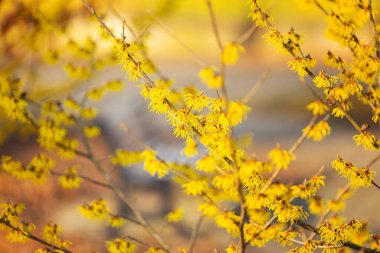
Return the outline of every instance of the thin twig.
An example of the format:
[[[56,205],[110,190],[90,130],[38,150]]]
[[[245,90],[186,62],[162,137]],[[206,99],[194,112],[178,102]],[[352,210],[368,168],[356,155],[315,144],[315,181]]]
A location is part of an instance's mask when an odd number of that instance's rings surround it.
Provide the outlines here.
[[[111,176],[105,169],[101,163],[94,157],[92,150],[87,138],[84,136],[84,144],[86,148],[89,155],[89,160],[95,167],[104,177],[110,186],[112,190],[126,206],[126,207],[132,211],[138,221],[145,230],[160,244],[162,248],[168,252],[173,253],[175,252],[171,248],[156,231],[150,223],[145,218],[141,213],[127,197],[124,192],[117,186],[114,180]]]
[[[380,252],[375,249],[373,249],[361,246],[351,242],[350,242],[343,243],[344,246],[361,252],[366,253],[377,253]],[[303,221],[299,220],[295,222],[295,223],[305,229],[319,235],[320,234],[317,228]]]
[[[380,154],[376,155],[366,166],[366,168],[368,168],[375,164],[376,162],[380,160]]]
[[[369,0],[368,3],[368,8],[370,12],[370,21],[371,21],[375,36],[375,42],[376,54],[377,58],[380,58],[380,46],[379,35],[379,31],[378,31],[376,22],[374,17],[373,12],[372,0]]]
[[[221,52],[223,51],[223,46],[219,31],[218,26],[216,21],[216,17],[213,9],[212,4],[210,0],[204,0],[206,1],[210,16],[212,25],[213,31],[215,35],[215,37],[217,41],[218,46]]]
[[[173,31],[172,31],[162,22],[161,22],[159,18],[152,16],[151,17],[167,34],[181,46],[192,56],[195,61],[199,66],[203,67],[208,65],[197,53],[176,36]]]
[[[249,91],[246,96],[242,99],[242,102],[246,104],[249,101],[256,95],[258,91],[266,80],[267,79],[269,70],[265,72],[261,75],[261,77],[253,86]]]
[[[335,202],[339,201],[343,198],[344,194],[346,194],[350,189],[350,183],[347,183],[342,190],[339,191],[337,195],[333,201]],[[316,224],[316,227],[319,227],[322,223],[329,215],[332,211],[331,208],[327,208],[323,214],[321,216]],[[308,239],[311,240],[316,236],[315,232],[314,234],[311,234]]]
[[[344,245],[335,245],[337,246],[331,245],[317,245],[316,248],[321,249],[335,249],[345,247]],[[291,241],[298,244],[303,245],[307,244],[306,243],[295,239],[289,238],[289,241]]]
[[[110,189],[111,189],[111,186],[105,183],[98,181],[86,176],[78,174],[79,175],[75,175],[75,176],[84,180],[95,185]],[[63,176],[68,174],[66,173],[59,172],[53,171],[51,171],[51,174],[55,176]]]
[[[0,223],[3,224],[11,229],[20,233],[26,237],[33,240],[38,242],[52,249],[61,251],[65,253],[71,253],[73,252],[69,250],[52,244],[32,234],[33,233],[23,231],[18,228],[17,228],[12,225],[2,217],[1,219],[0,217]]]
[[[133,241],[141,246],[148,248],[151,246],[149,244],[142,241],[136,238],[129,235],[123,237],[126,238],[132,241]]]
[[[205,0],[208,8],[212,26],[213,32],[215,36],[220,52],[220,76],[222,77],[222,81],[221,90],[224,98],[228,105],[228,103],[229,99],[225,83],[226,69],[225,65],[222,59],[222,54],[224,49],[222,41],[220,35],[217,23],[216,18],[211,1],[209,0]]]
[[[309,131],[304,131],[301,135],[296,141],[293,145],[288,151],[290,153],[295,153],[295,152],[302,144],[306,139],[308,133],[311,129],[312,126],[314,125],[317,118],[317,116],[313,116],[312,118],[306,127]],[[277,168],[272,174],[270,178],[267,181],[265,185],[261,190],[260,193],[264,193],[278,176],[282,170],[282,169]]]
[[[200,229],[203,221],[204,220],[204,216],[202,215],[200,215],[195,226],[195,227],[192,232],[191,237],[189,244],[189,248],[188,253],[192,253],[194,249],[196,243],[199,236]]]
[[[241,44],[243,44],[251,39],[253,36],[259,29],[255,24],[252,24],[248,29],[248,30],[243,33],[237,40],[236,38],[236,43]]]

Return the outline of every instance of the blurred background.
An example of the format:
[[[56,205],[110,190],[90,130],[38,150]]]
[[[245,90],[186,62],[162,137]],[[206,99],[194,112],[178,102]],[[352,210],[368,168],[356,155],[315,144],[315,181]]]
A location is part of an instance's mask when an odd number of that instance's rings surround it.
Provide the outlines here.
[[[24,88],[37,101],[82,96],[87,89],[101,84],[110,79],[120,79],[128,85],[123,92],[106,96],[97,106],[99,113],[96,123],[103,127],[103,135],[92,142],[98,156],[105,158],[117,148],[142,149],[136,140],[140,140],[159,152],[160,156],[172,161],[186,161],[185,157],[178,155],[185,144],[172,136],[172,131],[162,116],[147,111],[147,103],[139,94],[139,88],[128,81],[120,66],[108,64],[85,80],[71,78],[63,67],[68,64],[85,64],[89,61],[112,58],[112,45],[101,40],[98,31],[99,25],[80,1],[48,0],[2,0],[0,4],[0,74],[12,73],[24,80]],[[134,38],[128,29],[123,31],[122,20],[132,27],[137,36],[146,35],[148,53],[162,75],[173,80],[175,90],[190,84],[204,89],[197,75],[203,65],[219,65],[219,53],[206,3],[202,0],[112,0],[88,1],[118,37],[125,35],[127,40]],[[232,100],[242,99],[265,74],[267,78],[255,95],[248,103],[252,110],[243,124],[237,128],[236,135],[253,135],[253,145],[247,150],[261,160],[266,160],[268,151],[278,143],[285,148],[289,148],[301,134],[301,129],[306,126],[311,117],[305,106],[315,99],[305,86],[311,79],[300,80],[295,73],[289,71],[287,64],[290,58],[283,55],[262,40],[263,31],[257,30],[243,45],[246,49],[237,65],[227,68],[227,90]],[[104,252],[103,238],[139,231],[137,227],[129,224],[124,231],[105,229],[103,225],[87,221],[79,215],[76,206],[100,196],[108,199],[117,210],[118,204],[111,193],[87,184],[77,191],[64,191],[57,186],[57,178],[52,178],[43,186],[36,187],[28,182],[21,183],[1,172],[0,177],[0,199],[24,202],[27,207],[26,218],[40,225],[52,221],[62,225],[65,236],[74,242],[74,252],[89,252],[94,249]],[[183,195],[178,187],[170,186],[166,181],[158,183],[137,167],[123,172],[122,180],[131,197],[166,238],[176,237],[175,246],[185,246],[199,214],[190,200]],[[337,189],[345,184],[329,166],[338,154],[353,163],[363,166],[377,155],[372,152],[365,152],[353,143],[354,128],[344,120],[331,119],[332,134],[319,143],[307,140],[296,153],[297,159],[286,172],[281,175],[281,180],[297,183],[313,175],[323,166],[323,174],[327,175],[327,185],[319,194],[328,199],[334,198]],[[289,31],[292,27],[303,36],[303,51],[318,60],[316,70],[325,69],[323,59],[328,49],[349,60],[349,51],[324,36],[327,25],[324,14],[305,0],[268,1],[264,5],[274,18],[273,25],[283,32]],[[252,27],[247,0],[213,0],[213,4],[222,43],[235,42]],[[0,113],[0,154],[13,156],[23,161],[28,161],[40,150],[30,129],[8,120]],[[368,222],[371,230],[379,232],[380,222],[376,211],[379,207],[377,190],[373,188],[357,191],[348,202],[344,214]],[[215,248],[221,250],[226,246],[229,238],[213,225],[213,221],[207,221],[202,228],[195,252],[210,252]],[[173,226],[162,222],[162,216],[175,206],[185,206],[185,220],[182,226]],[[92,59],[79,59],[72,48],[73,43],[79,45],[84,44],[89,37],[97,43],[96,54]],[[36,244],[20,248],[6,243],[2,232],[0,239],[2,252],[32,252]],[[360,123],[371,117],[369,109],[357,104],[352,116]],[[366,26],[358,31],[364,41],[371,42],[372,29]],[[79,164],[83,171],[89,170],[90,165],[79,158],[68,163]],[[273,252],[275,248],[269,247],[258,250],[248,250],[248,252]],[[378,127],[374,125],[370,129],[376,136],[380,134]],[[67,161],[58,163],[57,168],[62,169],[68,166]],[[120,124],[127,126],[128,134],[120,128]],[[378,1],[373,1],[376,9],[380,8]],[[377,172],[379,164],[375,164],[373,168]],[[374,180],[380,183],[380,175]]]

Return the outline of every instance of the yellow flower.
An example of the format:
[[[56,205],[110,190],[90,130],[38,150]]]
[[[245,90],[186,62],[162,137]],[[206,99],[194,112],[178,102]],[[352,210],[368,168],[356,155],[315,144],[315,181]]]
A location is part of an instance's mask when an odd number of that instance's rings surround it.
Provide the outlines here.
[[[206,202],[202,204],[198,207],[199,212],[200,211],[201,211],[203,216],[208,217],[213,217],[219,214],[219,209],[213,204],[209,202]]]
[[[175,208],[174,210],[167,214],[166,218],[168,221],[169,222],[176,223],[182,220],[184,215],[184,211],[183,208],[179,207],[180,208]]]
[[[195,111],[202,111],[204,107],[207,107],[209,103],[209,98],[204,95],[205,94],[196,95],[190,94],[186,94],[185,98],[184,100],[187,107],[188,108]]]
[[[198,171],[209,172],[214,172],[216,169],[218,165],[216,160],[211,156],[206,156],[200,159],[196,162],[196,169],[200,170]]]
[[[85,119],[92,119],[96,117],[97,115],[97,110],[94,108],[89,107],[87,108],[82,108],[80,112],[82,117]]]
[[[289,167],[288,166],[292,160],[295,160],[295,156],[293,153],[289,153],[289,152],[283,149],[282,149],[280,145],[277,145],[276,148],[275,148],[269,152],[268,156],[271,160],[274,165],[279,169],[286,169]]]
[[[31,239],[29,239],[26,235],[26,232],[18,230],[11,230],[7,235],[7,240],[8,240],[12,243],[24,243]]]
[[[288,62],[288,65],[291,69],[292,70],[298,73],[299,76],[302,77],[306,76],[310,70],[312,68],[316,65],[316,61],[308,55],[309,56],[303,57],[296,57],[295,59]]]
[[[313,115],[324,115],[329,109],[330,108],[321,101],[319,100],[312,102],[307,105],[307,109],[311,111]]]
[[[273,19],[272,17],[262,11],[262,9],[257,5],[256,1],[253,1],[251,6],[250,7],[250,11],[249,15],[255,23],[257,27],[264,28],[268,26]]]
[[[309,200],[309,209],[310,213],[316,215],[321,214],[324,209],[323,203],[319,197],[314,197],[310,199]]]
[[[374,172],[366,168],[358,168],[353,164],[344,160],[338,156],[338,158],[331,163],[332,167],[341,175],[349,180],[351,184],[354,188],[361,187],[367,187],[371,186],[373,180],[374,174]]]
[[[341,200],[331,200],[326,204],[328,204],[328,208],[334,212],[339,212],[343,210],[344,210],[345,206],[345,202],[344,202]]]
[[[216,99],[211,99],[211,102],[209,108],[210,106],[211,111],[216,113],[220,112],[225,109],[226,105],[226,103],[224,99],[220,98]]]
[[[77,173],[76,166],[72,166],[67,169],[65,174],[59,177],[59,184],[65,189],[73,189],[78,188],[80,187],[80,183],[83,181],[82,178],[78,177]]]
[[[282,52],[288,55],[289,53],[286,47],[285,47],[283,35],[277,29],[271,28],[268,33],[263,35],[263,37],[265,40],[267,42],[271,44],[276,48]]]
[[[42,146],[48,149],[49,150],[53,149],[57,144],[62,142],[66,135],[66,129],[60,127],[54,123],[49,121],[44,121],[39,128],[39,136],[37,140],[40,144]]]
[[[370,133],[366,131],[363,132],[357,135],[354,135],[353,139],[359,147],[361,144],[365,150],[369,150],[373,151],[378,149],[379,147],[378,141],[375,136]]]
[[[232,65],[236,63],[238,59],[240,53],[245,51],[244,47],[236,43],[228,43],[224,48],[222,54],[222,62],[227,65]]]
[[[147,251],[144,251],[144,253],[164,253],[167,251],[162,250],[162,249],[150,247]],[[181,253],[186,253],[186,251],[182,252],[178,252]]]
[[[216,175],[212,181],[212,185],[216,187],[216,188],[227,192],[230,191],[236,190],[236,176],[232,174],[227,174],[223,175]]]
[[[275,240],[282,246],[289,246],[293,244],[293,241],[292,243],[291,239],[295,239],[298,235],[299,236],[301,235],[297,232],[289,230],[285,230],[287,231],[282,231],[277,234]]]
[[[288,222],[293,223],[298,220],[303,219],[307,219],[308,215],[303,209],[301,206],[297,206],[290,204],[283,200],[277,202],[275,205],[276,206],[273,214],[277,215],[277,218],[279,222]]]
[[[66,64],[64,67],[64,68],[69,76],[76,79],[85,79],[89,78],[90,74],[90,69],[89,67],[81,66],[76,66],[72,64]]]
[[[144,159],[144,158],[141,152],[130,151],[128,150],[118,149],[115,151],[115,155],[114,155],[110,157],[111,163],[125,167],[130,166],[134,164],[142,162]]]
[[[46,225],[45,224],[42,234],[46,241],[53,244],[58,244],[60,240],[59,238],[60,232],[61,234],[61,229],[59,225],[51,223],[50,223]]]
[[[227,247],[229,248],[226,248],[225,253],[238,253],[239,246],[233,243],[229,243],[231,244]]]
[[[251,108],[246,105],[242,102],[237,102],[231,101],[228,105],[228,111],[227,116],[232,126],[236,126],[242,122],[246,117]]]
[[[125,221],[123,218],[117,215],[110,215],[110,216],[107,221],[110,226],[116,228],[122,227],[124,225]]]
[[[81,107],[79,103],[72,98],[67,98],[64,102],[65,107],[69,108],[70,109],[75,111],[79,111]]]
[[[205,84],[210,88],[216,88],[216,89],[222,86],[223,84],[223,80],[221,76],[216,74],[213,67],[206,67],[200,70],[199,74],[198,74],[204,84]]]
[[[223,228],[229,233],[235,236],[239,233],[239,230],[238,225],[240,221],[240,217],[236,215],[232,212],[225,212],[221,214],[220,214],[215,217],[215,222],[217,226]]]
[[[153,176],[157,173],[158,178],[162,178],[163,177],[169,172],[169,168],[165,162],[157,158],[155,152],[149,149],[147,149],[141,154],[144,159],[144,167],[147,172]]]
[[[243,179],[243,183],[244,187],[251,191],[255,192],[259,192],[264,186],[265,182],[262,176],[255,172],[253,172],[248,176]]]
[[[334,76],[331,76],[327,75],[323,70],[321,71],[320,71],[318,75],[313,78],[313,81],[316,87],[319,88],[328,88],[334,86],[332,85],[338,82],[338,78]]]
[[[183,184],[182,187],[184,190],[185,194],[195,196],[203,194],[204,192],[207,188],[207,183],[204,181],[196,180],[192,180],[187,183]]]
[[[101,129],[97,126],[92,125],[90,126],[85,126],[83,129],[83,131],[86,137],[89,138],[93,138],[99,136],[101,132]]]
[[[104,84],[105,89],[109,90],[110,91],[119,91],[123,90],[124,86],[124,83],[120,80],[111,80],[113,81],[108,81],[108,82]]]
[[[106,244],[108,253],[134,253],[137,247],[136,245],[131,243],[124,239],[118,238],[115,239],[111,241],[106,241]]]
[[[97,101],[101,99],[102,99],[102,98],[104,94],[104,89],[100,88],[94,88],[92,89],[88,91],[87,90],[86,97],[89,99],[93,101]]]
[[[188,157],[192,157],[198,154],[197,144],[195,140],[191,138],[187,138],[186,141],[186,145],[184,149],[182,149],[181,154],[185,154]]]
[[[79,210],[82,215],[83,216],[90,219],[99,220],[104,220],[109,214],[109,209],[108,209],[106,201],[102,199],[92,201],[90,204],[84,204],[79,207]]]
[[[333,109],[331,113],[334,117],[339,118],[343,118],[346,114],[341,108],[337,107],[333,108]]]
[[[330,51],[328,51],[327,56],[325,58],[325,62],[330,66],[336,68],[340,70],[341,69],[346,68],[346,63],[341,57],[337,56],[336,56]]]
[[[330,134],[331,130],[330,126],[328,124],[325,120],[321,120],[316,124],[310,127],[310,126],[307,127],[302,130],[307,136],[307,138],[311,138],[315,141],[320,141],[326,136]]]

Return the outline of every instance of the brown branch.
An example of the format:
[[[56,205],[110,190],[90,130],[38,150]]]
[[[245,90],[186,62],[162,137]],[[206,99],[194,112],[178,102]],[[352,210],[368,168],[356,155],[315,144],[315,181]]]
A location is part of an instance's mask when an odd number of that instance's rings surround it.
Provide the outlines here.
[[[36,236],[29,232],[22,231],[21,229],[17,228],[12,225],[2,217],[1,219],[0,217],[0,223],[3,224],[13,230],[23,234],[26,237],[42,244],[52,249],[58,250],[63,252],[66,253],[71,253],[73,252],[69,250],[52,244]]]
[[[254,35],[259,29],[255,24],[251,24],[253,25],[251,26],[237,39],[236,38],[236,43],[241,44],[243,44],[251,39]]]
[[[354,243],[350,242],[345,242],[347,243],[343,243],[344,246],[352,249],[358,251],[365,253],[375,253],[380,252],[375,249],[373,249],[358,245]],[[317,228],[303,221],[299,220],[295,222],[295,223],[301,227],[318,235],[320,235],[320,234]]]
[[[289,150],[288,152],[290,153],[294,153],[302,144],[306,139],[308,132],[312,129],[310,128],[314,125],[317,118],[317,116],[313,116],[312,118],[306,127],[307,128],[309,128],[309,131],[304,131]],[[261,190],[260,193],[264,193],[269,187],[281,172],[283,170],[281,169],[276,169],[268,180],[265,185]]]
[[[220,35],[216,20],[216,17],[213,9],[212,4],[210,0],[205,0],[207,4],[208,10],[211,18],[211,22],[214,34],[217,41],[218,46],[221,52],[223,51],[223,46]]]
[[[253,86],[248,92],[246,96],[242,99],[242,102],[246,104],[248,102],[254,97],[260,88],[266,80],[268,76],[268,72],[270,71],[265,71],[261,76],[261,77]]]
[[[98,181],[86,176],[78,174],[76,177],[80,178],[86,181],[95,185],[110,189],[111,189],[111,186],[105,183]],[[63,176],[68,174],[60,172],[52,171],[51,170],[51,174],[55,176]]]
[[[200,229],[203,221],[204,220],[204,216],[202,214],[198,219],[196,224],[195,227],[192,232],[190,241],[189,245],[188,249],[189,247],[188,253],[192,253],[194,249],[196,243],[199,236]]]
[[[121,201],[125,204],[128,209],[130,209],[138,221],[145,230],[160,244],[162,248],[168,252],[173,253],[175,252],[171,248],[158,233],[148,221],[142,214],[127,197],[125,193],[119,188],[114,180],[111,175],[107,172],[103,166],[94,156],[90,145],[87,138],[83,135],[84,144],[87,151],[89,155],[88,157],[89,161],[93,164],[99,173],[103,175],[105,179],[108,183],[111,189]]]

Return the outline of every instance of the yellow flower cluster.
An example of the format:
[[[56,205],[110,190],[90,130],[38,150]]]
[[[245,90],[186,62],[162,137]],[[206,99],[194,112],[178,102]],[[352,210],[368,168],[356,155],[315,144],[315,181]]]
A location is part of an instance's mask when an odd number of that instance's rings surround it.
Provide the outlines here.
[[[143,161],[145,159],[144,158],[141,152],[132,151],[121,149],[117,149],[114,155],[110,157],[110,160],[112,164],[119,165],[125,167],[131,166],[131,165],[139,163]]]
[[[105,200],[101,199],[100,199],[92,201],[90,204],[84,204],[79,207],[79,210],[82,215],[83,216],[90,219],[99,220],[103,220],[107,218],[109,214],[109,209]]]
[[[371,186],[374,175],[374,172],[366,168],[358,168],[353,164],[344,160],[338,156],[338,158],[332,162],[331,166],[341,175],[349,180],[352,186],[356,188],[359,187],[367,187]]]
[[[66,249],[69,247],[70,243],[69,241],[60,239],[61,229],[61,228],[59,225],[51,223],[48,223],[48,224],[44,226],[42,234],[44,239],[49,243],[50,243],[64,249]]]
[[[24,243],[29,240],[28,235],[36,228],[34,224],[21,220],[21,215],[26,207],[21,204],[16,204],[9,202],[0,203],[0,230],[7,231],[8,233],[6,237],[9,242],[14,243]],[[8,224],[16,229],[11,229],[3,224],[3,223]]]
[[[186,141],[186,145],[181,152],[182,155],[182,153],[184,154],[188,157],[192,157],[198,154],[198,146],[195,140],[191,138],[187,138]]]
[[[318,115],[322,115],[326,114],[326,113],[329,109],[330,108],[321,101],[319,100],[312,102],[308,104],[306,108],[312,112],[312,114],[318,116]]]
[[[15,78],[7,77],[0,76],[0,108],[5,112],[6,116],[12,120],[18,120],[22,122],[27,122],[27,113],[26,106],[27,108],[27,103],[25,99],[25,95],[21,89],[22,84],[20,80]]]
[[[276,215],[279,222],[288,222],[292,224],[298,220],[305,219],[308,217],[308,213],[305,212],[301,206],[296,206],[288,203],[287,201],[282,200],[275,203],[274,204],[274,214]]]
[[[326,120],[322,120],[317,123],[317,124],[310,126],[305,127],[302,131],[306,134],[307,138],[310,138],[314,140],[315,141],[320,141],[325,137],[331,133],[331,129],[329,125]]]
[[[217,226],[223,228],[229,233],[235,236],[238,235],[239,231],[238,225],[240,221],[240,217],[235,214],[232,212],[225,212],[221,214],[220,214],[215,217],[215,222]]]
[[[309,56],[301,57],[296,57],[295,59],[288,62],[288,67],[289,65],[290,69],[298,73],[299,76],[302,77],[306,76],[311,70],[311,68],[315,67],[316,63],[316,61],[308,55]]]
[[[361,144],[365,150],[369,150],[373,151],[378,150],[379,146],[379,145],[378,141],[374,135],[367,131],[365,131],[357,135],[354,135],[353,139],[359,147]]]
[[[252,223],[245,224],[244,227],[244,237],[245,241],[249,243],[250,245],[258,247],[262,247],[271,240],[273,240],[276,236],[276,235],[279,231],[279,226],[274,225],[267,227],[269,228],[263,229],[263,225],[254,224],[256,223],[250,222]]]
[[[138,247],[134,244],[124,239],[118,238],[115,239],[111,241],[106,241],[106,245],[108,253],[134,253],[137,248]]]
[[[68,168],[67,167],[66,173],[63,175],[59,177],[59,184],[65,189],[72,189],[79,188],[82,181],[83,181],[82,178],[78,177],[77,168],[76,166],[72,166]]]
[[[187,183],[183,184],[182,187],[184,190],[184,192],[185,194],[194,196],[201,195],[207,190],[208,186],[206,182],[205,181],[197,180],[192,180]]]
[[[357,220],[353,219],[353,220],[346,224],[345,224],[338,226],[334,226],[326,222],[320,225],[318,229],[322,240],[328,244],[339,245],[343,244],[351,240],[359,231],[362,227],[362,224]]]
[[[36,183],[41,183],[45,182],[54,166],[55,166],[55,161],[43,154],[39,154],[33,158],[27,166],[24,166],[20,161],[16,161],[12,158],[8,156],[2,156],[1,163],[2,161],[2,169],[12,175],[21,180],[30,180]]]
[[[260,1],[256,0],[250,0],[250,11],[249,15],[256,24],[257,27],[264,28],[268,26],[270,26],[270,22],[272,22],[273,18],[267,14],[262,10],[262,6]]]
[[[289,165],[292,160],[295,160],[295,156],[293,153],[289,153],[289,152],[281,148],[281,146],[277,145],[276,148],[272,149],[269,153],[268,156],[271,160],[274,165],[279,169],[287,169]]]
[[[141,155],[144,159],[144,167],[147,172],[151,175],[153,176],[157,173],[158,178],[162,178],[169,172],[169,168],[167,164],[163,161],[157,157],[154,151],[150,149],[147,149],[141,153]]]
[[[168,221],[169,222],[176,223],[182,220],[184,216],[184,212],[183,208],[175,208],[174,210],[167,214],[166,218]]]
[[[325,185],[324,178],[325,180],[325,176],[315,176],[303,184],[297,185],[292,186],[290,187],[291,193],[294,197],[299,197],[302,199],[310,199],[310,198],[315,196],[317,191],[321,188],[320,187]]]
[[[289,240],[294,239],[298,236],[300,236],[300,234],[294,231],[290,230],[285,230],[287,231],[282,231],[278,233],[277,234],[275,240],[282,246],[289,246],[293,244],[293,242]]]
[[[199,72],[199,76],[203,83],[207,85],[210,88],[214,88],[216,89],[221,87],[222,86],[223,86],[223,77],[217,74],[216,73],[213,67],[206,67],[200,70],[202,71]]]
[[[236,43],[229,43],[223,48],[222,57],[222,62],[227,65],[233,65],[238,61],[239,53],[243,52],[245,51],[244,47]]]

